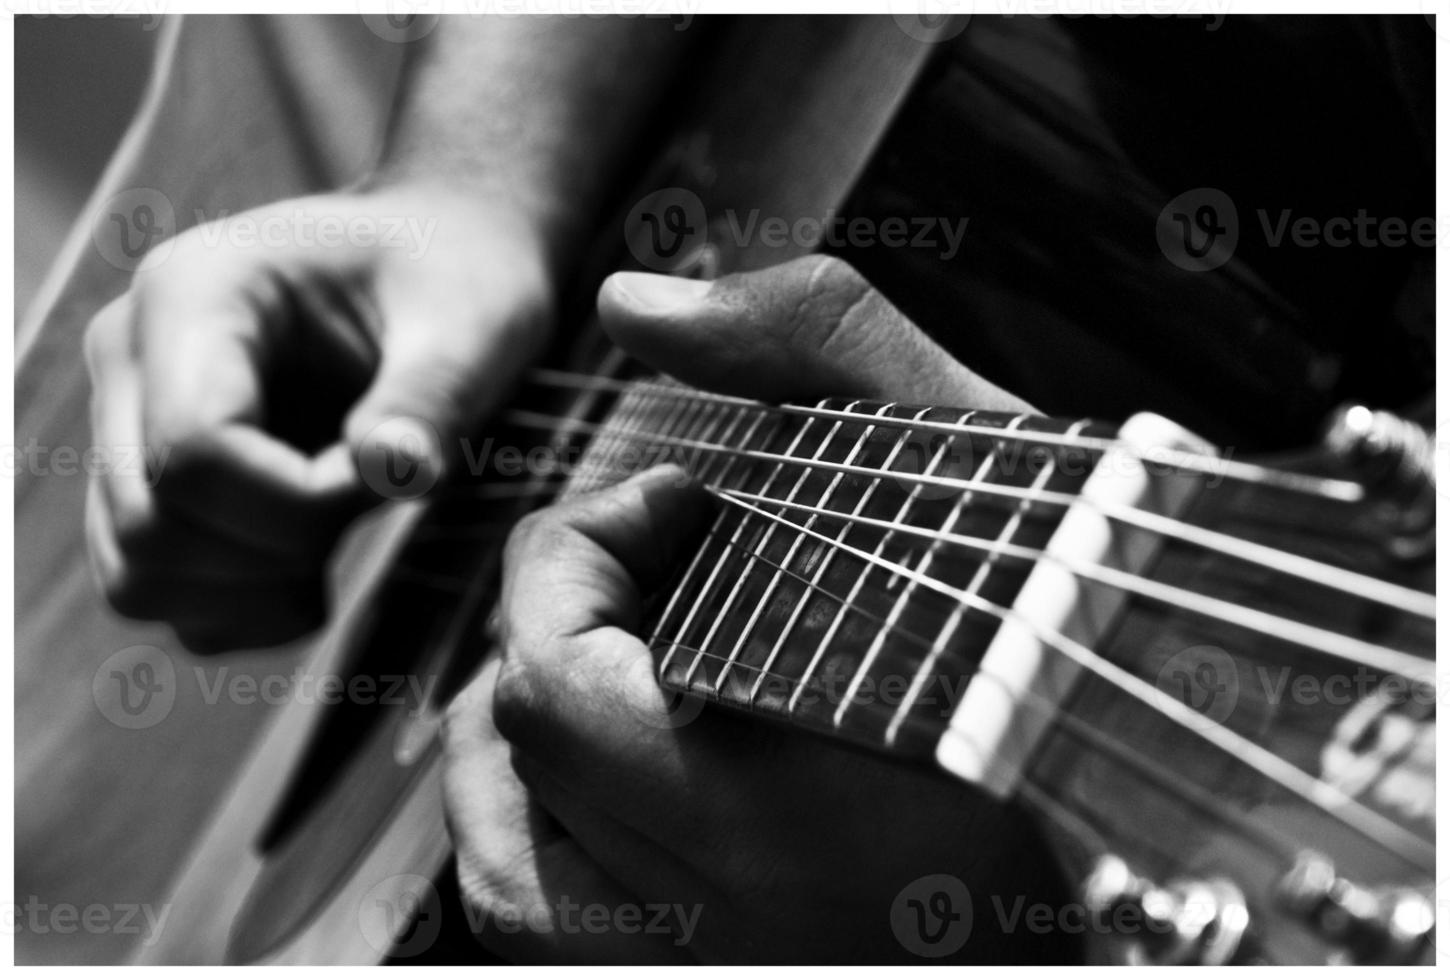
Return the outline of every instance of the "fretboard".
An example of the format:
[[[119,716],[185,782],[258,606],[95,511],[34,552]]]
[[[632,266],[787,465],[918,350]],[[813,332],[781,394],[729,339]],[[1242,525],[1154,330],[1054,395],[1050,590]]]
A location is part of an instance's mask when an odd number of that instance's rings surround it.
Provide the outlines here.
[[[672,591],[663,597],[647,632],[664,686],[913,757],[930,754],[1001,619],[920,583],[926,577],[1001,607],[1010,607],[1033,563],[1024,553],[1044,548],[1063,515],[1062,494],[1075,495],[1092,468],[1096,453],[1030,440],[1030,432],[1111,438],[1111,426],[952,409],[841,400],[826,401],[813,408],[779,409],[700,395],[671,385],[648,383],[627,390],[597,435],[573,490],[609,484],[652,461],[676,461],[727,501]]]

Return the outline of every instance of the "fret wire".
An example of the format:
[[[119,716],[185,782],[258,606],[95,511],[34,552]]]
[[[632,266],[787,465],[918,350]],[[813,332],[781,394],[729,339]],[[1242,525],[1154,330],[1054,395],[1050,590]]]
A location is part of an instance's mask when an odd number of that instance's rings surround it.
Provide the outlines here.
[[[630,398],[627,394],[615,402],[609,409],[609,425],[598,427],[589,443],[577,472],[571,475],[568,485],[560,496],[565,499],[599,489],[605,484],[603,474],[610,465],[615,448],[621,444],[640,410],[640,400]]]
[[[1030,710],[1051,714],[1055,722],[1062,724],[1084,740],[1090,748],[1137,771],[1169,794],[1211,812],[1226,824],[1238,828],[1270,852],[1287,861],[1297,853],[1298,845],[1286,836],[1265,825],[1256,824],[1251,815],[1230,809],[1216,797],[1195,786],[1185,786],[1179,773],[1120,740],[1104,733],[1073,714],[1072,709],[1064,711],[1036,691],[1013,692],[1014,697],[1024,697],[1023,706]],[[972,679],[1002,685],[1001,677],[976,664],[967,675]],[[705,659],[723,660],[722,655],[673,641],[665,642]],[[928,648],[932,642],[913,631],[899,627],[900,636]],[[884,618],[862,607],[852,610],[872,621],[884,624]],[[908,719],[906,725],[919,725],[923,731],[936,734],[938,730],[917,719]],[[837,604],[846,601],[825,588],[812,585]],[[1037,778],[1025,772],[1022,787],[1032,786]],[[767,672],[791,685],[796,682],[787,675]],[[765,672],[763,667],[740,663],[741,669]],[[863,710],[881,710],[885,705],[862,705]],[[789,574],[810,585],[803,575],[785,569]],[[685,689],[690,696],[703,697],[699,692]]]
[[[1434,664],[1432,660],[1265,611],[1160,582],[1100,563],[1084,562],[1036,548],[1002,542],[1001,553],[1030,561],[1048,560],[1061,566],[1073,574],[1177,609],[1215,619],[1338,659],[1425,683],[1433,683]],[[859,515],[854,522],[927,538],[941,538],[950,543],[977,550],[991,550],[993,544],[987,539],[948,532],[941,532]],[[706,487],[715,493],[733,497],[735,502],[750,500],[757,505],[812,510],[809,505],[785,502],[745,492]],[[845,520],[845,513],[830,515]]]
[[[676,635],[683,640],[703,609],[704,605],[723,569],[724,555],[723,551],[721,560],[716,562],[699,591]],[[785,456],[775,463],[764,483],[762,489],[769,491],[785,471],[785,462],[801,443],[814,423],[808,419],[795,434],[787,447]],[[746,522],[737,522],[730,540],[738,540],[745,530]],[[764,444],[768,445],[780,430],[779,417],[776,417],[774,426]],[[686,686],[693,675],[697,662],[693,662],[686,670]],[[716,517],[717,526],[723,523],[726,519],[723,513]]]
[[[888,744],[892,741],[904,715],[909,712],[912,701],[925,684],[930,672],[945,651],[946,645],[954,634],[965,614],[965,607],[958,604],[952,610],[932,646],[914,676],[907,696],[900,705],[887,730]],[[1029,499],[1018,503],[1013,513],[996,538],[996,544],[1010,543],[1032,505]],[[997,548],[987,553],[967,589],[971,594],[980,594],[989,570],[995,567],[1002,550]],[[1042,489],[1056,468],[1057,458],[1054,454],[1034,479],[1032,489]],[[925,572],[943,540],[939,537],[934,539],[918,571]],[[1081,420],[1068,428],[1068,434],[1075,434],[1088,424],[1087,420]],[[955,525],[958,516],[955,512],[942,526],[943,532]],[[1011,422],[1013,427],[1021,423],[1027,416],[1019,416]]]
[[[1007,687],[1000,676],[980,664],[973,664],[965,675],[973,681],[978,679],[1001,686],[1013,698],[1024,698],[1023,707],[1046,714],[1105,755],[1133,768],[1173,796],[1217,814],[1222,821],[1257,839],[1268,850],[1287,860],[1297,853],[1299,845],[1287,836],[1266,825],[1256,825],[1250,815],[1227,808],[1213,795],[1196,786],[1185,787],[1179,773],[1123,741],[1106,734],[1075,714],[1072,708],[1064,708],[1038,692]],[[776,565],[782,571],[837,604],[848,605],[850,600],[790,569]],[[900,638],[929,650],[935,643],[914,630],[898,624],[894,629]],[[887,619],[863,606],[852,606],[852,612],[884,628]],[[906,725],[916,725],[934,734],[939,734],[937,729],[918,719],[907,718]],[[769,672],[789,684],[798,682],[787,675]],[[719,655],[687,647],[697,654],[720,659]],[[1035,777],[1024,771],[1024,785],[1029,785]],[[869,710],[887,707],[868,703],[862,707]],[[746,669],[766,670],[742,663]],[[889,750],[892,746],[883,742],[881,747]],[[729,542],[743,551],[744,545]],[[823,682],[813,679],[820,687]]]
[[[725,622],[731,609],[748,579],[748,570],[751,562],[748,555],[744,562],[747,573],[737,578],[719,609],[716,617],[699,646],[704,649],[710,649],[716,635]],[[829,446],[845,423],[838,421],[832,424],[826,435],[809,459],[813,463],[822,459]],[[812,474],[810,467],[802,467],[799,475],[784,499],[793,502]],[[773,537],[778,526],[769,523],[756,549],[762,552]],[[693,676],[695,668],[699,664],[699,660],[691,666],[686,678],[687,682]],[[738,526],[743,530],[748,521],[743,519]],[[852,402],[853,407],[860,402]],[[787,455],[794,451],[788,450]]]
[[[808,662],[802,676],[810,678],[824,658],[826,651],[845,622],[846,606],[842,606],[822,636]],[[919,498],[923,485],[917,482],[899,507],[894,522],[904,521],[912,505]],[[870,563],[866,562],[848,593],[849,603],[853,605],[863,589],[870,571]],[[943,445],[923,469],[924,473],[929,475],[938,467],[953,443],[948,442]],[[894,529],[888,529],[877,543],[871,554],[879,556],[896,535]],[[955,508],[960,509],[964,502],[966,495],[960,495]],[[789,705],[792,712],[796,709],[797,699],[793,697]],[[989,461],[996,452],[995,444],[988,454]],[[837,541],[844,541],[845,533],[837,536]],[[969,411],[965,417],[971,417],[974,413]]]
[[[1061,654],[1151,710],[1171,720],[1184,731],[1223,751],[1304,801],[1329,814],[1364,838],[1380,843],[1411,865],[1434,864],[1434,845],[1255,742],[1178,701],[1164,698],[1157,688],[1057,630],[1038,624],[1010,608],[966,593],[948,584],[927,576],[920,579],[922,584],[948,597],[971,604],[990,615],[1016,622]],[[915,576],[910,568],[801,527],[770,511],[719,493],[717,498],[774,522],[789,524],[801,532],[903,576]],[[1399,838],[1397,846],[1388,844],[1390,838]]]
[[[785,626],[769,652],[764,663],[766,667],[772,666],[781,654],[792,631],[808,606],[809,590],[805,590]],[[883,471],[890,469],[909,440],[910,430],[903,430],[881,466]],[[809,584],[815,585],[821,581],[833,563],[837,552],[831,549],[822,558],[812,576]],[[852,511],[852,517],[857,516],[869,505],[881,483],[879,478],[872,481]],[[916,491],[914,487],[907,500],[898,511],[898,517],[903,519]],[[837,535],[837,540],[844,539],[851,529],[850,523],[845,523]],[[753,702],[758,696],[760,685],[759,680],[749,696]],[[924,408],[918,410],[918,418],[931,410]],[[943,455],[948,447],[944,445],[937,455]],[[802,676],[802,680],[809,675],[809,669]]]
[[[1105,453],[1110,449],[1131,453],[1140,458],[1183,469],[1320,497],[1345,503],[1357,503],[1364,499],[1364,487],[1352,481],[1279,470],[1207,454],[1164,447],[1147,450],[1117,445],[1114,439],[1103,437],[1082,437],[1071,443],[1060,433],[1020,430],[1015,440]],[[586,375],[572,376],[567,372],[536,369],[534,375],[537,383],[562,387],[602,387],[620,389],[632,385],[652,385],[660,382],[648,380],[623,381]],[[987,426],[954,426],[948,423],[925,423],[927,431],[992,438],[1002,430]],[[787,403],[773,407],[784,413],[827,419],[847,416],[841,410]],[[728,401],[741,404],[763,405],[754,400],[682,387],[674,397]]]
[[[781,574],[779,570],[773,572],[754,609],[732,647],[728,660],[717,677],[715,687],[717,693],[722,690],[727,679],[730,666],[736,662],[766,609],[781,580]],[[876,428],[867,424],[845,456],[846,462],[854,462],[859,460]],[[831,478],[819,497],[819,506],[824,507],[845,479],[844,474],[836,473]],[[797,535],[791,542],[782,563],[787,568],[806,540]],[[895,406],[892,402],[879,408],[875,414],[880,415],[890,411]],[[879,484],[879,477],[871,482],[871,493]],[[758,690],[758,684],[752,689],[752,698]],[[759,551],[764,554],[764,541]],[[897,441],[905,441],[904,435]],[[747,569],[751,561],[747,557]]]
[[[1346,569],[1137,507],[1098,501],[1085,503],[1110,520],[1143,529],[1159,536],[1269,569],[1274,572],[1399,609],[1405,613],[1431,619],[1435,618],[1435,596]],[[977,481],[902,475],[902,478],[927,485],[990,495],[1021,498],[1022,488],[984,485]],[[588,422],[516,410],[506,416],[516,424],[552,428],[605,428]],[[726,446],[706,446],[690,440],[671,440],[708,451],[797,465],[806,462],[771,453]],[[1038,502],[1068,508],[1078,501],[1076,495],[1046,491]],[[869,477],[875,474],[867,468],[847,467],[827,461],[813,464],[819,468],[853,472]]]
[[[702,547],[694,553],[687,569],[672,593],[663,612],[656,620],[655,638],[659,637],[668,623],[689,584],[695,580],[698,567],[704,559],[706,549]],[[756,413],[742,439],[742,444],[749,445],[767,416],[761,413]],[[715,482],[722,483],[739,460],[738,456],[723,457],[723,466]],[[745,418],[745,412],[737,409],[730,421],[723,438],[733,438],[735,430]],[[712,519],[712,530],[722,525],[727,518],[723,510]],[[664,671],[673,662],[671,654],[659,664],[660,676],[664,676]]]
[[[851,698],[859,687],[884,645],[885,634],[878,632],[850,683],[847,696],[842,702],[842,707],[837,711],[836,724],[840,724]],[[909,578],[899,593],[887,619],[893,624],[898,620],[915,589],[915,581]],[[940,545],[940,537],[934,537],[916,564],[916,571],[924,576]],[[990,483],[990,473],[999,456],[996,442],[973,478]],[[967,588],[968,593],[975,594],[985,576],[984,572],[988,565],[989,554],[979,566]],[[955,523],[966,506],[967,498],[966,494],[959,496],[952,509],[948,526]],[[1017,415],[1003,428],[1014,429],[1025,419],[1026,415]]]
[[[611,434],[615,437],[611,445],[639,445],[642,441],[634,437],[641,431],[630,422],[641,413],[650,414],[662,400],[657,392],[645,392],[638,389],[627,390],[621,401],[621,407],[627,411],[620,425],[614,427]],[[685,421],[693,418],[695,414],[708,415],[708,410],[701,409],[695,412],[677,412],[667,422],[655,421],[651,427],[668,434],[683,428]],[[618,414],[625,414],[616,409]]]

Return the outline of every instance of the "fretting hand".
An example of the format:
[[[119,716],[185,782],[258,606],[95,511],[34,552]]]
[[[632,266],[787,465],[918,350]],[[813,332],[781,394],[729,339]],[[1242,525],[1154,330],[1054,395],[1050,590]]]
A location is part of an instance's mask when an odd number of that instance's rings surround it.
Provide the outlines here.
[[[1000,934],[990,913],[992,894],[1011,906],[1020,894],[1032,902],[1051,894],[1053,873],[1023,820],[964,786],[820,740],[710,710],[676,727],[652,674],[652,657],[637,635],[643,598],[662,585],[675,560],[697,543],[710,502],[673,468],[647,472],[611,490],[547,509],[522,523],[509,542],[501,610],[505,658],[489,667],[451,707],[447,729],[446,796],[463,889],[485,943],[514,959],[872,962],[912,959],[891,928],[892,901],[913,882],[933,874],[951,874],[974,892],[979,910],[969,942],[950,952],[961,962],[1017,958],[1027,940],[1038,963],[1069,955],[1062,938]],[[1025,410],[1026,406],[951,359],[843,263],[814,258],[705,285],[630,273],[607,281],[599,297],[606,328],[622,345],[664,371],[706,387],[770,400],[833,393]],[[667,932],[630,932],[609,924],[597,935],[565,920],[568,903],[618,909],[668,907]]]

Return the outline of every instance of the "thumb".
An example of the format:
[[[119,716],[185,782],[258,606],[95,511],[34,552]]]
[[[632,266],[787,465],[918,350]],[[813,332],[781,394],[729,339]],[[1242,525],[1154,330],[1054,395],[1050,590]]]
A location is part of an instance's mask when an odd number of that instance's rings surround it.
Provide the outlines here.
[[[467,441],[531,358],[547,334],[541,317],[510,309],[473,311],[449,316],[436,310],[383,312],[387,322],[377,374],[346,420],[343,432],[361,479],[369,490],[386,499],[412,499],[428,493],[448,474],[462,464]]]
[[[758,271],[727,276],[709,283],[644,273],[617,273],[603,283],[598,301],[603,327],[619,345],[657,369],[699,387],[767,401],[804,400],[830,396],[854,396],[1016,412],[1030,410],[1026,403],[964,367],[908,319],[847,263],[829,256],[810,256]]]

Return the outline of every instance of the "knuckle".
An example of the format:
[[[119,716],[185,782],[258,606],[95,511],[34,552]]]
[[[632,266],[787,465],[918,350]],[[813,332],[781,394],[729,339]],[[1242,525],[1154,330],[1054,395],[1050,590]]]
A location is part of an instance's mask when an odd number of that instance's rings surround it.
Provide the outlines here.
[[[802,260],[803,286],[788,305],[786,335],[794,346],[804,345],[816,349],[838,342],[844,335],[858,333],[867,319],[859,314],[869,309],[875,291],[860,273],[845,261],[833,256],[813,256]]]
[[[517,742],[525,737],[536,717],[538,704],[537,689],[532,670],[523,659],[511,654],[502,663],[494,690],[493,711],[494,725],[500,735],[510,742]]]
[[[96,313],[88,323],[83,335],[83,355],[92,378],[104,371],[108,363],[124,351],[129,331],[124,298],[109,304]]]

